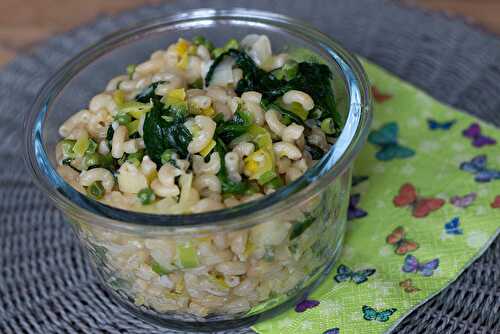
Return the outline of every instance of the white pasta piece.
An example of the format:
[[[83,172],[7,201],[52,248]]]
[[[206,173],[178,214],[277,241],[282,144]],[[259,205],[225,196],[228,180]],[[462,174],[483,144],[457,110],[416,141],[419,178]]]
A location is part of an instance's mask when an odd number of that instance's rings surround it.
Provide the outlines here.
[[[152,181],[150,186],[152,190],[157,196],[170,198],[168,197],[174,197],[179,195],[180,191],[177,185],[173,184],[174,185],[167,186],[161,183],[158,178],[156,178]]]
[[[141,165],[140,167],[143,174],[147,177],[148,177],[155,173],[156,171],[157,166],[156,163],[153,162],[148,155],[145,155],[142,160]]]
[[[214,200],[210,198],[204,198],[206,199],[202,199],[195,204],[192,208],[192,212],[195,213],[199,213],[223,209],[224,207],[221,203]]]
[[[128,137],[128,131],[126,127],[122,125],[116,129],[113,135],[112,142],[112,146],[111,153],[113,158],[118,159],[122,157],[124,153],[124,145],[125,141]]]
[[[250,57],[254,60],[257,65],[260,66],[265,63],[268,58],[272,56],[272,52],[271,45],[269,38],[265,35],[247,35],[241,42],[242,46],[246,48]]]
[[[246,248],[248,237],[248,231],[247,230],[243,230],[239,231],[229,232],[228,237],[231,251],[240,257],[244,255]]]
[[[210,54],[210,53],[207,48],[203,45],[201,45],[197,47],[197,54],[202,60],[207,61],[211,59]]]
[[[283,157],[285,158],[279,158],[276,162],[276,163],[278,170],[279,173],[282,174],[286,173],[286,172],[291,165],[292,163],[290,159]]]
[[[191,83],[202,77],[202,61],[199,57],[195,56],[189,56],[188,60],[188,64],[185,71],[184,75],[185,77],[187,82]]]
[[[282,67],[286,63],[289,58],[288,54],[284,53],[283,53],[276,55],[272,56],[263,64],[263,68],[267,71],[271,71]]]
[[[102,155],[106,155],[110,153],[110,150],[108,145],[107,140],[102,140],[99,142],[98,149],[98,153]]]
[[[123,151],[128,154],[136,153],[139,149],[139,145],[138,140],[134,139],[131,139],[123,143]]]
[[[265,123],[265,117],[264,112],[261,107],[260,104],[252,102],[246,102],[246,100],[244,104],[245,108],[245,111],[249,113],[252,117],[253,122],[258,125],[261,126]]]
[[[229,197],[225,199],[224,200],[224,205],[228,208],[236,206],[240,204],[240,201],[234,197]]]
[[[244,298],[234,298],[236,299],[231,299],[229,302],[224,305],[224,309],[229,313],[232,314],[236,314],[246,312],[251,308],[250,304],[248,300]]]
[[[238,68],[234,68],[232,71],[233,79],[233,85],[236,85],[243,77],[243,72],[242,70]]]
[[[232,97],[230,100],[229,105],[231,112],[234,115],[238,109],[241,103],[241,99],[238,97]]]
[[[214,100],[225,104],[229,103],[230,99],[226,90],[220,87],[216,86],[209,86],[206,91],[206,95],[210,97]]]
[[[229,246],[228,243],[226,236],[226,234],[222,232],[218,233],[214,233],[212,240],[217,249],[222,250],[226,249]]]
[[[244,92],[241,96],[241,99],[246,103],[252,103],[259,104],[261,103],[262,95],[262,94],[256,91],[246,91],[248,92]]]
[[[286,173],[286,177],[287,183],[290,183],[294,181],[304,174],[303,173],[298,167],[293,166],[289,168]]]
[[[164,64],[162,59],[154,58],[156,59],[151,59],[136,66],[135,71],[137,73],[140,75],[151,74],[153,73],[162,71]]]
[[[238,153],[234,152],[227,152],[224,158],[225,160],[225,166],[228,173],[228,177],[233,181],[237,182],[241,181],[242,178],[240,174],[241,164],[240,165],[241,159],[241,158]]]
[[[253,293],[258,283],[259,282],[255,279],[250,277],[247,277],[236,287],[231,291],[237,296],[247,296]]]
[[[144,130],[143,132],[145,117],[146,115],[144,114],[140,116],[139,121],[138,132],[141,137],[144,135]]]
[[[59,133],[62,137],[67,138],[74,129],[78,127],[83,127],[89,120],[91,116],[90,111],[85,109],[76,113],[66,120],[59,128]]]
[[[220,263],[215,266],[215,270],[216,270],[224,275],[228,275],[232,276],[241,275],[245,274],[247,270],[247,266],[246,263],[237,261],[228,261],[230,262],[226,262]]]
[[[282,142],[277,142],[273,144],[273,150],[277,156],[278,158],[287,157],[292,160],[297,160],[301,158],[302,157],[302,153],[298,148],[298,147],[291,143],[280,141]]]
[[[315,126],[311,128],[311,134],[307,136],[307,141],[311,144],[315,145],[319,147],[324,151],[328,151],[330,147],[330,146],[327,141],[325,133],[319,128],[319,127]]]
[[[219,101],[215,101],[213,105],[215,112],[218,113],[222,114],[224,116],[224,120],[226,120],[226,121],[232,118],[233,115],[232,114],[230,109],[228,105]]]
[[[210,96],[202,95],[198,95],[190,98],[189,101],[191,103],[196,107],[202,109],[206,109],[210,107],[212,103],[212,98],[208,97]]]
[[[89,104],[89,110],[95,112],[99,111],[101,109],[105,109],[114,116],[118,110],[118,107],[113,99],[111,95],[103,93],[97,95],[92,98]]]
[[[243,196],[241,199],[241,203],[247,203],[258,199],[263,197],[265,195],[261,193],[254,193],[254,194],[246,196]]]
[[[194,119],[194,124],[189,120],[184,123],[193,135],[193,139],[188,146],[188,151],[191,153],[197,153],[207,146],[212,139],[215,132],[216,124],[210,117],[205,116],[201,115],[197,115]],[[193,128],[195,126],[199,127],[199,131],[194,131]]]
[[[302,159],[295,161],[294,160],[293,167],[294,167],[298,169],[303,173],[308,169],[308,165],[305,158],[302,158]]]
[[[154,93],[161,96],[165,96],[171,90],[185,87],[186,84],[184,79],[178,76],[175,76],[167,82],[162,84],[158,85]]]
[[[204,161],[204,158],[198,155],[193,155],[192,160],[193,158],[193,165],[192,167],[195,175],[204,174],[212,174],[214,175],[218,173],[221,167],[221,163],[218,151],[210,154],[210,160],[207,162]]]
[[[115,183],[114,177],[110,171],[104,168],[94,168],[89,170],[81,172],[79,176],[79,181],[80,185],[85,186],[89,186],[93,183],[99,181],[103,184],[102,185],[106,192],[110,192],[112,190]]]
[[[296,90],[290,90],[284,94],[282,98],[284,103],[287,104],[291,104],[295,102],[300,104],[307,111],[311,111],[314,107],[314,102],[310,95],[304,92]]]
[[[129,79],[128,75],[120,75],[110,80],[107,85],[105,89],[107,91],[113,91],[117,89],[118,89],[118,84],[122,81],[127,80]]]
[[[141,91],[142,90],[150,84],[151,84],[151,78],[149,75],[148,77],[126,80],[121,81],[119,85],[120,90],[127,92]]]
[[[171,164],[169,163],[165,163],[160,169],[158,172],[158,178],[161,183],[166,186],[171,186],[175,185],[175,178],[178,176],[182,175],[182,171]]]
[[[193,182],[193,186],[202,194],[206,193],[207,190],[211,193],[220,193],[221,191],[221,184],[219,179],[216,175],[212,174],[199,174],[201,175],[196,175]]]
[[[243,158],[250,155],[251,154],[255,151],[255,146],[253,143],[247,142],[242,142],[240,143],[239,143],[234,147],[232,151],[238,154],[240,158]]]
[[[295,140],[295,143],[300,150],[304,152],[305,146],[305,137],[303,132],[299,138]]]
[[[272,132],[281,137],[282,133],[286,127],[285,125],[280,122],[279,117],[279,112],[273,109],[269,109],[265,114],[265,119],[267,124]]]
[[[69,166],[65,165],[61,165],[57,167],[57,172],[61,175],[64,180],[77,190],[83,193],[85,192],[85,189],[80,185],[79,180],[79,173],[74,169]]]
[[[136,194],[143,189],[148,187],[148,183],[145,175],[133,164],[129,162],[125,162],[119,169],[117,178],[120,191],[125,193]]]
[[[305,127],[292,123],[285,128],[282,133],[282,139],[283,141],[293,143],[293,142],[301,137],[303,133]]]

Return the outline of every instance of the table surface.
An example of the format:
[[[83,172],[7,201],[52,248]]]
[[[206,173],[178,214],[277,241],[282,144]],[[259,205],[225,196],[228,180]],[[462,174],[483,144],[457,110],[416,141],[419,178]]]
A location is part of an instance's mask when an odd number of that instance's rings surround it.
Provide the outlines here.
[[[163,1],[157,0],[126,0],[114,1],[92,0],[81,1],[77,0],[26,0],[22,1],[14,0],[1,0],[0,5],[0,66],[10,60],[18,53],[29,50],[36,43],[54,34],[60,33],[88,22],[100,15],[110,15],[117,12],[146,4],[156,4]],[[479,25],[492,32],[500,34],[500,0],[400,0],[403,4],[441,11],[445,11],[451,15],[460,15],[469,21]]]

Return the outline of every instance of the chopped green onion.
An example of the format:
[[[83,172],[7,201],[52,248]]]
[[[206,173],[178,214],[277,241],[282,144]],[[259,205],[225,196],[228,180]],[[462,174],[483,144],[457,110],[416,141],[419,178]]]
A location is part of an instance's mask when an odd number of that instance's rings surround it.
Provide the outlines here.
[[[226,51],[222,48],[216,48],[212,50],[212,56],[213,58],[217,58]]]
[[[129,77],[129,79],[132,79],[134,73],[137,66],[138,65],[133,64],[129,64],[126,68],[127,73]]]
[[[286,79],[284,80],[289,81],[291,80],[297,75],[298,71],[298,63],[294,61],[290,61],[292,62],[288,62],[285,64],[280,68],[272,72],[277,79],[281,80]]]
[[[141,163],[142,159],[144,155],[144,151],[142,150],[140,150],[134,153],[128,154],[127,159],[127,161],[131,162],[133,164],[137,167],[139,167]]]
[[[265,184],[267,186],[268,186],[273,189],[277,189],[282,187],[283,185],[284,187],[283,179],[282,181],[281,177],[278,176],[273,179]]]
[[[332,135],[336,132],[334,119],[330,118],[325,118],[321,123],[321,129],[325,134]]]
[[[178,266],[183,269],[195,268],[199,266],[199,262],[196,248],[189,242],[185,242],[181,243],[178,243],[177,246]]]
[[[130,115],[136,119],[140,119],[145,113],[149,112],[152,108],[152,104],[150,103],[143,103],[135,101],[128,101],[130,102],[125,102],[119,111],[122,113]]]
[[[117,160],[116,161],[119,166],[121,166],[127,159],[127,154],[124,153],[122,157]]]
[[[309,118],[314,119],[319,119],[322,115],[322,110],[320,108],[316,108],[312,110],[309,115]]]
[[[170,272],[167,270],[157,262],[154,260],[152,260],[151,265],[152,270],[156,273],[161,276],[166,275]]]
[[[100,158],[100,164],[102,167],[113,171],[115,168],[114,163],[114,159],[111,154],[111,153],[106,154],[108,155],[101,155]]]
[[[259,184],[263,185],[266,184],[272,180],[277,177],[277,173],[273,170],[270,170],[260,175],[257,180]]]
[[[94,167],[100,165],[101,160],[101,156],[97,153],[93,152],[95,153],[86,153],[83,158],[82,165],[83,169],[86,170],[90,167]]]
[[[89,139],[89,143],[88,147],[86,151],[86,153],[92,153],[96,152],[97,147],[97,143],[92,139]]]
[[[61,141],[61,146],[64,158],[73,158],[75,157],[75,153],[73,150],[73,148],[76,142],[75,140],[74,140],[65,139]]]
[[[153,191],[149,188],[144,188],[138,192],[137,196],[139,199],[142,205],[146,205],[150,204],[154,201],[156,197]]]
[[[73,148],[74,153],[75,151],[76,157],[83,157],[88,148],[90,143],[89,140],[88,134],[85,130],[82,135],[78,138]]]
[[[105,190],[100,181],[96,181],[87,187],[87,193],[90,197],[98,200],[103,198],[105,193]]]
[[[204,84],[203,81],[203,79],[199,78],[197,80],[190,84],[189,84],[188,88],[191,89],[202,89]]]
[[[127,124],[126,125],[128,132],[129,136],[137,132],[139,128],[140,122],[139,120],[135,120]]]
[[[173,155],[175,154],[175,150],[171,149],[168,149],[164,151],[161,156],[161,162],[162,164],[171,163],[173,159]]]
[[[193,43],[194,44],[198,46],[199,45],[204,45],[206,42],[206,38],[203,36],[202,36],[198,35],[200,36],[195,36],[192,41]]]
[[[131,122],[132,120],[132,118],[128,113],[118,112],[114,118],[120,125],[125,125]]]
[[[224,46],[224,51],[227,51],[231,49],[239,49],[239,43],[236,39],[232,38],[233,39],[228,40]]]

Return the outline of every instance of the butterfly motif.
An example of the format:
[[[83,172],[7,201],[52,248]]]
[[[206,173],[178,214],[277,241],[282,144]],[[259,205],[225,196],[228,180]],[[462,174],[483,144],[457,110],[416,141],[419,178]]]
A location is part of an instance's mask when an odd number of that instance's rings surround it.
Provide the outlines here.
[[[357,207],[360,201],[360,194],[354,194],[350,196],[350,198],[348,210],[348,220],[351,220],[361,218],[367,216],[368,213],[362,209],[361,209]]]
[[[396,308],[392,308],[381,311],[380,312],[371,307],[370,307],[366,305],[362,306],[363,318],[368,321],[376,320],[380,322],[384,322],[388,321],[391,315],[397,311],[397,309]]]
[[[331,328],[333,329],[329,329],[322,333],[325,334],[340,334],[340,329],[338,328]]]
[[[477,123],[472,123],[469,127],[462,132],[463,136],[472,139],[472,145],[479,148],[486,145],[492,145],[496,144],[496,140],[490,137],[481,134],[481,129],[479,124]]]
[[[428,126],[430,130],[449,130],[456,122],[456,120],[447,121],[443,122],[439,122],[433,119],[427,119]]]
[[[444,225],[445,231],[448,234],[458,235],[463,234],[463,230],[459,227],[460,225],[460,221],[459,217],[453,217],[449,222]]]
[[[337,269],[337,273],[333,279],[338,283],[339,283],[351,280],[357,284],[360,284],[367,281],[369,276],[373,275],[376,271],[376,269],[366,269],[358,271],[353,271],[345,265],[341,264]]]
[[[471,173],[475,175],[475,182],[489,182],[493,180],[500,179],[500,170],[491,170],[486,167],[487,161],[487,155],[478,155],[473,158],[469,161],[461,163],[459,167],[462,170]]]
[[[320,302],[316,300],[312,300],[306,299],[297,304],[295,307],[295,311],[299,313],[305,312],[307,310],[315,307],[319,305],[320,303]]]
[[[388,161],[393,159],[398,158],[402,159],[411,157],[415,154],[414,150],[406,147],[399,144],[397,138],[399,129],[397,123],[393,122],[389,122],[379,129],[371,132],[368,137],[369,142],[380,147],[380,150],[376,154],[376,159],[383,161]]]
[[[490,204],[491,208],[497,209],[495,208],[500,208],[500,195],[497,195],[492,203]]]
[[[472,192],[463,196],[455,196],[451,197],[450,201],[454,206],[462,208],[465,208],[471,205],[475,200],[477,196],[476,192]]]
[[[439,259],[435,259],[423,264],[419,262],[415,256],[411,255],[407,255],[404,260],[404,265],[403,263],[402,271],[408,273],[419,273],[423,276],[433,276],[434,270],[438,268],[439,264]]]
[[[414,186],[410,183],[406,183],[401,186],[398,195],[393,198],[393,202],[396,207],[412,206],[412,215],[417,218],[421,218],[426,216],[433,211],[437,210],[445,204],[445,200],[438,198],[427,198],[419,197]]]
[[[415,241],[409,240],[405,238],[405,232],[403,226],[397,226],[393,231],[393,232],[386,237],[386,241],[388,244],[396,246],[395,253],[399,255],[403,255],[409,252],[416,250],[420,246]]]
[[[399,286],[407,293],[412,293],[416,292],[421,291],[421,289],[414,286],[413,285],[413,281],[410,279],[406,279],[406,280],[399,282]]]
[[[360,175],[361,176],[352,176],[352,181],[351,183],[352,187],[353,187],[369,179],[369,177],[368,176],[364,176]]]
[[[392,95],[381,93],[383,92],[379,91],[377,87],[373,86],[371,87],[373,98],[374,96],[375,101],[379,103],[383,103],[387,100],[391,99],[392,97]]]

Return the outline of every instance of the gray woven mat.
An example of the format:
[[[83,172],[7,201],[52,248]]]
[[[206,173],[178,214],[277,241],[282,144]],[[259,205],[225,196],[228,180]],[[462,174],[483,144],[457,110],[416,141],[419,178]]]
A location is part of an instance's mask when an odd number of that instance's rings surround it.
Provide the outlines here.
[[[147,7],[111,18],[103,18],[92,24],[49,40],[29,54],[20,56],[0,71],[0,271],[0,333],[171,333],[128,314],[120,307],[112,302],[98,283],[68,226],[63,223],[62,216],[33,185],[24,169],[21,157],[22,116],[28,108],[36,93],[51,72],[84,47],[112,31],[149,18],[170,14],[183,9],[198,7],[249,6],[276,11],[306,20],[333,36],[348,48],[387,68],[401,77],[419,86],[439,99],[500,126],[500,41],[458,21],[392,5],[382,6],[382,1],[373,0],[307,1],[221,1],[187,1],[155,7]],[[463,274],[457,281],[416,311],[398,326],[396,333],[500,333],[500,243],[498,239],[490,249]]]

